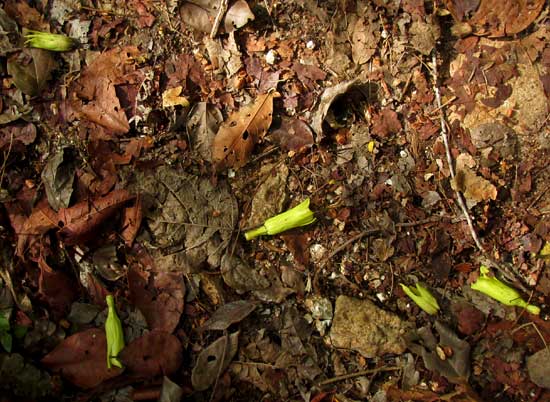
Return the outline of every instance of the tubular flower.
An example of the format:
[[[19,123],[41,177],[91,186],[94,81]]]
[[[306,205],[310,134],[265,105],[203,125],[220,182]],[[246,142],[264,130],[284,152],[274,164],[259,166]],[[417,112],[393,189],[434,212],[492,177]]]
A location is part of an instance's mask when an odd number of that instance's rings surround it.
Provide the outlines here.
[[[480,275],[476,282],[471,284],[471,288],[485,294],[490,297],[508,306],[517,306],[526,309],[529,313],[537,315],[540,313],[540,308],[534,305],[529,304],[524,300],[522,298],[520,294],[516,289],[512,288],[496,278],[489,276],[489,269],[485,266],[480,266]]]
[[[60,52],[70,51],[76,44],[75,40],[67,36],[60,34],[55,34],[30,30],[24,35],[25,40],[26,38],[25,44],[31,47],[36,48],[53,51]]]
[[[400,284],[406,294],[423,310],[429,314],[432,315],[436,314],[440,308],[437,301],[434,296],[430,293],[428,289],[417,282],[416,289],[407,286],[403,284]]]
[[[309,209],[310,199],[308,198],[298,205],[284,212],[266,220],[263,225],[258,228],[245,232],[245,239],[250,240],[261,235],[273,235],[295,228],[308,225],[316,221],[316,219],[312,211]]]
[[[114,299],[112,295],[107,295],[106,300],[108,307],[108,314],[105,327],[107,342],[107,367],[110,368],[113,366],[123,368],[122,364],[117,357],[119,353],[125,346],[124,340],[124,336],[120,319],[117,315],[114,303]]]

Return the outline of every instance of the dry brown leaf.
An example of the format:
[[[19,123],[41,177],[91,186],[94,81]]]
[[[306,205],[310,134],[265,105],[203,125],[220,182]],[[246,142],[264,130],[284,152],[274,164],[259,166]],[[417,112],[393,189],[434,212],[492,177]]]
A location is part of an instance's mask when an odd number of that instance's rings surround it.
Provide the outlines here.
[[[545,4],[545,0],[511,0],[507,1],[495,0],[483,0],[479,1],[479,8],[476,3],[469,0],[447,0],[445,4],[455,19],[460,22],[464,21],[464,17],[469,13],[476,10],[472,17],[465,20],[473,27],[475,35],[489,35],[489,37],[501,37],[516,34],[524,30],[537,18]]]
[[[457,157],[456,164],[456,177],[451,183],[452,188],[463,193],[469,207],[471,207],[482,201],[486,201],[490,199],[495,200],[497,196],[497,189],[492,183],[482,177],[477,175],[472,169],[475,165],[475,163],[470,155],[465,154],[461,154]]]
[[[279,93],[271,91],[256,98],[255,102],[243,107],[229,116],[229,118],[221,125],[213,142],[212,151],[212,159],[217,171],[231,167],[238,168],[244,166],[247,162],[258,139],[266,133],[270,126],[272,121],[273,107],[273,97]]]

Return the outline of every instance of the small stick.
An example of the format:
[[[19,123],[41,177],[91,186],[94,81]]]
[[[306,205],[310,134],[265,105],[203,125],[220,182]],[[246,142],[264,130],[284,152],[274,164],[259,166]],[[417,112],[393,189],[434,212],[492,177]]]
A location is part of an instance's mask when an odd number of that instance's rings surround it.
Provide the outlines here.
[[[214,23],[210,34],[210,38],[213,39],[215,38],[219,29],[222,20],[227,10],[228,6],[228,0],[220,0],[218,13],[214,21]]]
[[[331,384],[337,382],[357,377],[365,375],[370,374],[381,372],[392,371],[402,370],[402,367],[396,366],[392,366],[388,367],[384,367],[364,370],[353,373],[337,376],[327,380],[323,381],[318,384],[319,386],[323,386]]]

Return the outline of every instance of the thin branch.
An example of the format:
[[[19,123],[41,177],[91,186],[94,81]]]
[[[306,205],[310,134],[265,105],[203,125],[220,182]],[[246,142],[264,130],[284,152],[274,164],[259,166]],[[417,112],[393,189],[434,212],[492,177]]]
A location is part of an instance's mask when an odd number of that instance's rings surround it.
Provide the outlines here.
[[[218,13],[213,24],[213,26],[210,34],[210,38],[213,39],[215,38],[219,29],[222,20],[227,10],[228,6],[228,0],[220,0]]]

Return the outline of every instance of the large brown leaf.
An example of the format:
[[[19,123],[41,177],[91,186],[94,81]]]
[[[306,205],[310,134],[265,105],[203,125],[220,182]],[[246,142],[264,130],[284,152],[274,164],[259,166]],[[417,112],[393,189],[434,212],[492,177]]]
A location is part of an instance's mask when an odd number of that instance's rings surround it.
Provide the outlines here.
[[[64,316],[68,311],[72,303],[77,297],[77,288],[75,281],[61,271],[55,270],[48,265],[44,257],[42,255],[38,261],[38,265],[40,269],[39,284],[39,293],[41,297],[48,305],[55,316],[60,318]]]
[[[213,142],[212,153],[212,159],[217,170],[232,167],[238,168],[244,166],[247,162],[258,139],[266,133],[270,126],[272,121],[273,105],[273,97],[278,95],[274,90],[257,97],[255,101],[230,115],[228,119],[221,125]]]
[[[180,341],[174,336],[165,332],[154,330],[143,335],[129,344],[122,351],[120,355],[120,359],[131,374],[146,378],[154,377],[158,375],[163,375],[168,376],[174,373],[181,365],[183,358],[183,350]]]
[[[57,215],[50,207],[46,199],[44,199],[35,206],[30,216],[25,221],[20,232],[15,228],[18,236],[16,252],[19,257],[23,258],[28,244],[34,239],[43,235],[48,231],[57,227]]]
[[[86,389],[95,387],[107,379],[118,376],[123,370],[115,367],[107,369],[106,358],[107,345],[105,335],[102,329],[93,328],[82,332],[77,333],[67,338],[63,341],[51,352],[42,359],[42,363],[55,372],[59,372],[63,377],[77,386]]]
[[[59,234],[65,244],[70,245],[76,244],[87,239],[97,227],[128,201],[134,197],[125,190],[114,190],[106,196],[91,200],[81,202],[72,207],[60,209],[58,215],[59,222],[64,225]]]

